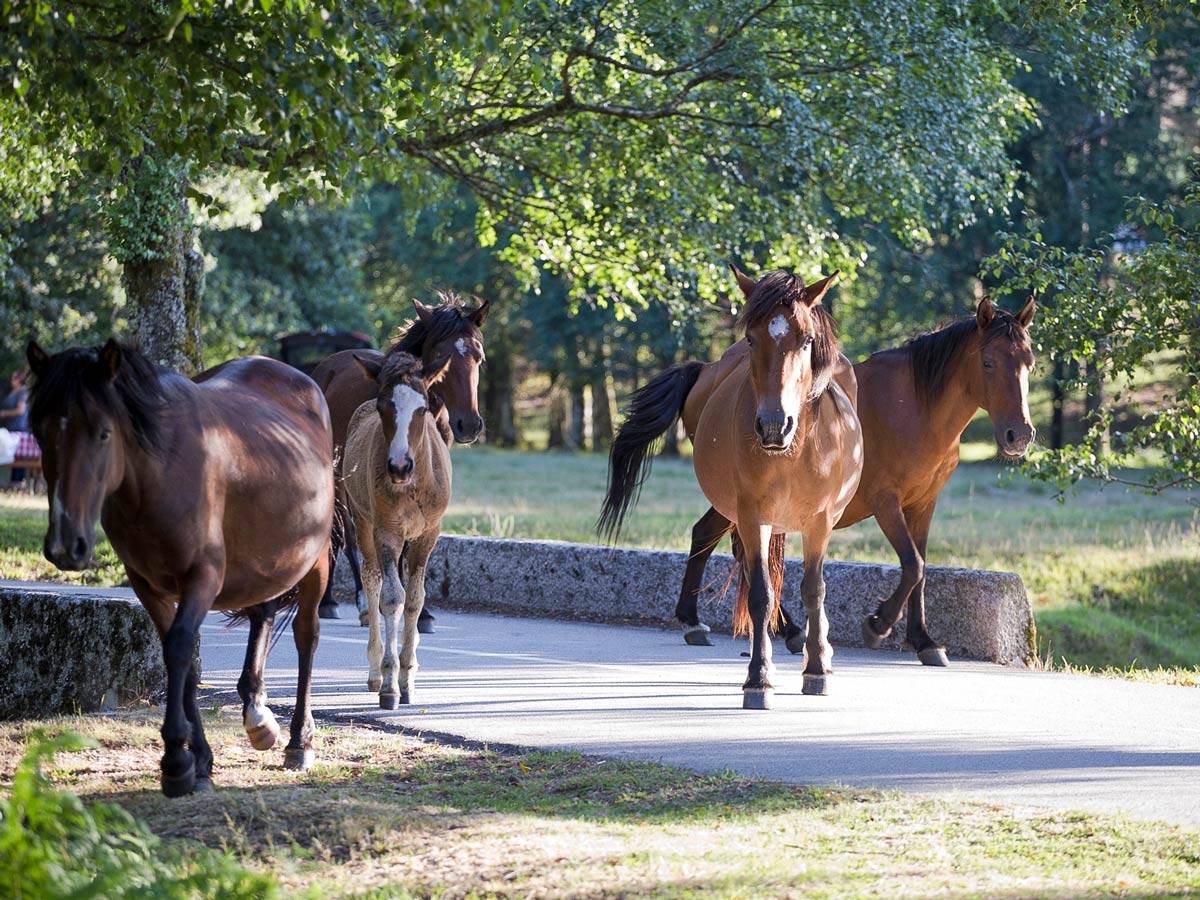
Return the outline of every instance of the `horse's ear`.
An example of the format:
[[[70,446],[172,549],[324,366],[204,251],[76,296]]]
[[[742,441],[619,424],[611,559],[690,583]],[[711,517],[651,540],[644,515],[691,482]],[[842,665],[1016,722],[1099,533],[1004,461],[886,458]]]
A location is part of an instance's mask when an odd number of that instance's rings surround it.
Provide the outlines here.
[[[371,357],[365,357],[361,356],[357,353],[352,353],[352,357],[367,378],[372,381],[376,381],[382,369],[382,361]]]
[[[490,308],[490,300],[484,300],[476,296],[473,298],[481,304],[475,309],[468,312],[467,316],[477,328],[481,328],[488,315]]]
[[[731,263],[730,268],[734,275],[738,285],[745,297],[748,299],[756,284],[755,280],[751,278],[737,268],[737,266]]]
[[[1037,308],[1034,295],[1030,295],[1016,316],[1017,321],[1022,327],[1027,329],[1032,322]]]
[[[434,313],[434,309],[423,304],[418,300],[414,299],[413,304],[419,320],[428,324]]]
[[[99,351],[97,364],[104,378],[110,382],[116,379],[122,363],[123,351],[115,339],[110,338]]]
[[[429,363],[422,365],[421,377],[427,388],[437,384],[447,373],[451,361],[451,357],[448,353],[437,357]]]
[[[34,340],[30,340],[27,345],[26,352],[26,356],[32,373],[36,376],[41,376],[46,369],[50,362],[51,358]]]
[[[835,270],[835,272],[825,278],[807,286],[802,290],[801,299],[807,306],[811,307],[819,304],[822,298],[833,285],[840,274],[840,270]]]
[[[979,303],[977,307],[976,316],[979,330],[985,330],[989,327],[993,320],[995,315],[995,309],[989,297],[985,296]]]

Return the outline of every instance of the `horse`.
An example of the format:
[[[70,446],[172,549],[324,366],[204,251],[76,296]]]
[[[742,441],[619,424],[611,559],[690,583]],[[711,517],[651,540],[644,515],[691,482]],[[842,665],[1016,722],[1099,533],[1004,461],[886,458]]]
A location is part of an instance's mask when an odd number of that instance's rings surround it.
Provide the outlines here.
[[[239,691],[243,700],[244,726],[256,749],[269,749],[279,731],[262,690],[263,629],[282,599],[299,604],[293,632],[300,659],[296,707],[284,767],[303,770],[313,764],[310,682],[318,631],[317,607],[329,577],[334,500],[330,424],[324,397],[308,377],[279,361],[250,357],[221,364],[193,381],[154,365],[138,351],[111,340],[99,348],[74,348],[52,355],[30,341],[26,354],[35,378],[31,407],[32,428],[42,448],[49,501],[49,523],[43,547],[46,558],[63,570],[84,570],[93,554],[97,519],[123,564],[134,592],[151,617],[162,641],[167,680],[161,768],[162,790],[169,798],[212,789],[212,757],[196,699],[198,674],[192,662],[199,627],[209,610],[249,610],[252,632]]]
[[[370,350],[346,350],[332,354],[315,367],[312,376],[325,394],[331,415],[335,455],[340,459],[350,420],[361,404],[376,397],[376,379],[387,358],[398,353],[408,353],[428,364],[445,356],[450,360],[449,369],[430,394],[430,411],[434,414],[445,443],[473,443],[484,430],[477,402],[479,368],[485,358],[481,328],[489,312],[491,302],[484,300],[476,308],[467,308],[460,296],[447,292],[438,292],[440,304],[432,307],[413,300],[417,318],[405,326],[386,353]],[[357,541],[351,522],[345,523],[345,552],[353,576],[361,625],[367,626],[367,606],[359,563]],[[331,585],[321,605],[323,618],[338,618]],[[433,631],[433,616],[423,609],[418,627],[426,634]]]
[[[736,628],[752,632],[748,677],[743,685],[743,709],[770,709],[773,699],[771,644],[768,627],[776,617],[779,573],[768,568],[767,548],[773,532],[801,531],[805,573],[801,591],[808,615],[802,693],[825,695],[833,657],[824,610],[823,560],[832,529],[856,491],[862,467],[862,436],[855,408],[853,374],[838,352],[834,319],[820,302],[838,273],[808,285],[782,270],[768,273],[756,281],[733,268],[747,301],[737,323],[745,330],[748,352],[742,362],[712,389],[692,433],[696,479],[715,509],[739,526],[744,544],[742,567],[748,591],[739,593],[735,611]],[[650,468],[649,448],[687,407],[705,365],[694,361],[670,368],[636,391],[610,451],[609,479],[597,530],[613,541]]]
[[[376,397],[360,405],[349,422],[342,465],[344,491],[356,528],[361,536],[362,570],[369,607],[368,688],[379,693],[380,708],[394,709],[411,701],[419,638],[416,621],[424,602],[426,565],[441,531],[441,521],[450,500],[452,471],[449,450],[432,413],[431,391],[447,373],[452,357],[443,356],[426,365],[405,352],[389,353],[376,377]],[[397,657],[397,627],[400,608],[404,608],[402,645]],[[382,610],[386,634],[381,644],[379,618]],[[403,585],[398,566],[404,565]]]
[[[986,297],[977,304],[975,315],[963,317],[894,348],[877,352],[854,367],[865,450],[864,468],[857,492],[835,526],[839,530],[873,516],[899,557],[902,577],[896,589],[861,625],[865,645],[877,649],[907,604],[905,643],[925,666],[946,667],[949,663],[945,649],[928,634],[925,621],[924,574],[927,543],[937,498],[958,465],[960,435],[979,409],[987,410],[1000,456],[1011,459],[1023,456],[1035,437],[1028,406],[1028,383],[1034,360],[1028,332],[1037,308],[1032,295],[1016,314],[998,308]],[[708,626],[698,620],[697,600],[706,563],[722,535],[734,531],[735,556],[740,550],[733,522],[712,508],[693,527],[691,548],[676,611],[687,644],[708,645]],[[742,341],[711,366],[710,382],[745,358],[750,350]],[[786,646],[794,653],[801,649],[801,632],[786,609],[781,609]],[[782,561],[784,535],[775,535],[769,556]],[[701,409],[707,395],[699,389],[691,394]],[[683,422],[690,435],[696,426],[694,415]]]

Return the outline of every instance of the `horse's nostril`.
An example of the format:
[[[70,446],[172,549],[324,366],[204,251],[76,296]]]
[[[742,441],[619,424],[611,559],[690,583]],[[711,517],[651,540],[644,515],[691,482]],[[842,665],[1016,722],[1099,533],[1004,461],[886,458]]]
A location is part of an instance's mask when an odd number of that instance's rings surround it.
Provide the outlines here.
[[[788,416],[785,421],[783,433],[785,437],[791,433],[795,426],[795,422],[794,417]]]
[[[1016,443],[1016,435],[1013,429],[1008,429],[1006,432],[1006,441],[1010,446]]]
[[[87,553],[88,549],[86,540],[82,537],[77,537],[73,546],[73,557],[77,560],[81,560]]]
[[[756,418],[755,423],[755,432],[760,438],[764,437],[764,429],[763,424],[761,418]]]

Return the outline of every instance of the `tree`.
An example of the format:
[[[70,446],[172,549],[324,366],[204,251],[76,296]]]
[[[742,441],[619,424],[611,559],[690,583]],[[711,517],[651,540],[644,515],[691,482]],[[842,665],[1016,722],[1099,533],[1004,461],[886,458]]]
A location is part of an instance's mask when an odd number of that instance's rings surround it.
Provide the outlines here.
[[[292,193],[335,193],[376,175],[404,185],[414,208],[445,193],[450,182],[468,185],[484,204],[477,227],[486,244],[503,222],[516,227],[504,254],[532,285],[544,264],[566,276],[570,304],[587,297],[621,310],[683,293],[692,271],[698,296],[709,300],[725,290],[724,260],[753,247],[776,263],[815,268],[818,261],[847,268],[860,249],[839,230],[838,222],[867,219],[885,224],[907,241],[925,238],[932,226],[968,222],[980,206],[1004,203],[1014,176],[1004,146],[1032,116],[1030,102],[1012,82],[1030,52],[1046,51],[1057,74],[1116,92],[1138,16],[1155,11],[1152,3],[1071,4],[926,0],[870,0],[832,5],[754,0],[702,0],[688,5],[632,0],[572,0],[516,5],[450,0],[422,4],[256,0],[234,5],[208,0],[64,2],[0,0],[0,81],[17,89],[0,104],[0,125],[12,124],[21,150],[108,177],[110,236],[138,322],[169,328],[144,333],[153,353],[168,362],[193,363],[195,243],[183,202],[197,178],[225,165],[259,170]],[[5,190],[38,192],[37,178],[5,184]]]

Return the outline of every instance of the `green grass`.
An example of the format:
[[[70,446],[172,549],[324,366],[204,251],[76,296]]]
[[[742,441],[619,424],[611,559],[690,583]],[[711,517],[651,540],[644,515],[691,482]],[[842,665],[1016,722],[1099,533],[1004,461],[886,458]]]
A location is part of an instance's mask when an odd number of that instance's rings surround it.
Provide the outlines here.
[[[1030,593],[1038,625],[1040,654],[1057,665],[1114,669],[1172,667],[1166,678],[1194,682],[1200,658],[1200,624],[1195,599],[1200,590],[1200,517],[1195,496],[1174,492],[1152,498],[1117,486],[1086,485],[1060,503],[1051,487],[1024,480],[1014,469],[990,461],[991,444],[966,444],[962,464],[940,498],[929,546],[929,564],[1013,571],[1022,576]],[[607,479],[604,455],[511,452],[479,447],[454,450],[454,499],[444,523],[447,533],[595,542],[594,524]],[[629,546],[686,549],[694,520],[708,507],[686,459],[658,459],[637,507],[629,515],[621,542]],[[5,495],[0,501],[0,577],[65,578],[41,558],[40,547],[45,525],[45,499]],[[830,559],[895,562],[895,555],[873,520],[833,534]],[[124,574],[106,544],[101,544],[98,567],[72,579],[93,584],[121,584]],[[789,553],[799,552],[798,538],[791,540]]]
[[[318,728],[317,767],[301,775],[281,770],[279,750],[257,755],[242,735],[236,708],[214,708],[204,716],[216,758],[217,794],[168,801],[157,791],[158,713],[153,710],[42,722],[49,733],[70,729],[90,735],[100,746],[55,758],[54,783],[84,797],[120,805],[181,853],[194,855],[200,845],[231,854],[233,860],[278,881],[282,895],[322,898],[526,898],[612,900],[619,898],[858,898],[895,897],[988,898],[1200,897],[1200,830],[1113,816],[933,800],[873,790],[792,786],[722,773],[699,775],[650,763],[604,760],[569,752],[496,752],[435,744],[378,729],[343,725]],[[9,781],[32,724],[0,724],[0,785]]]

